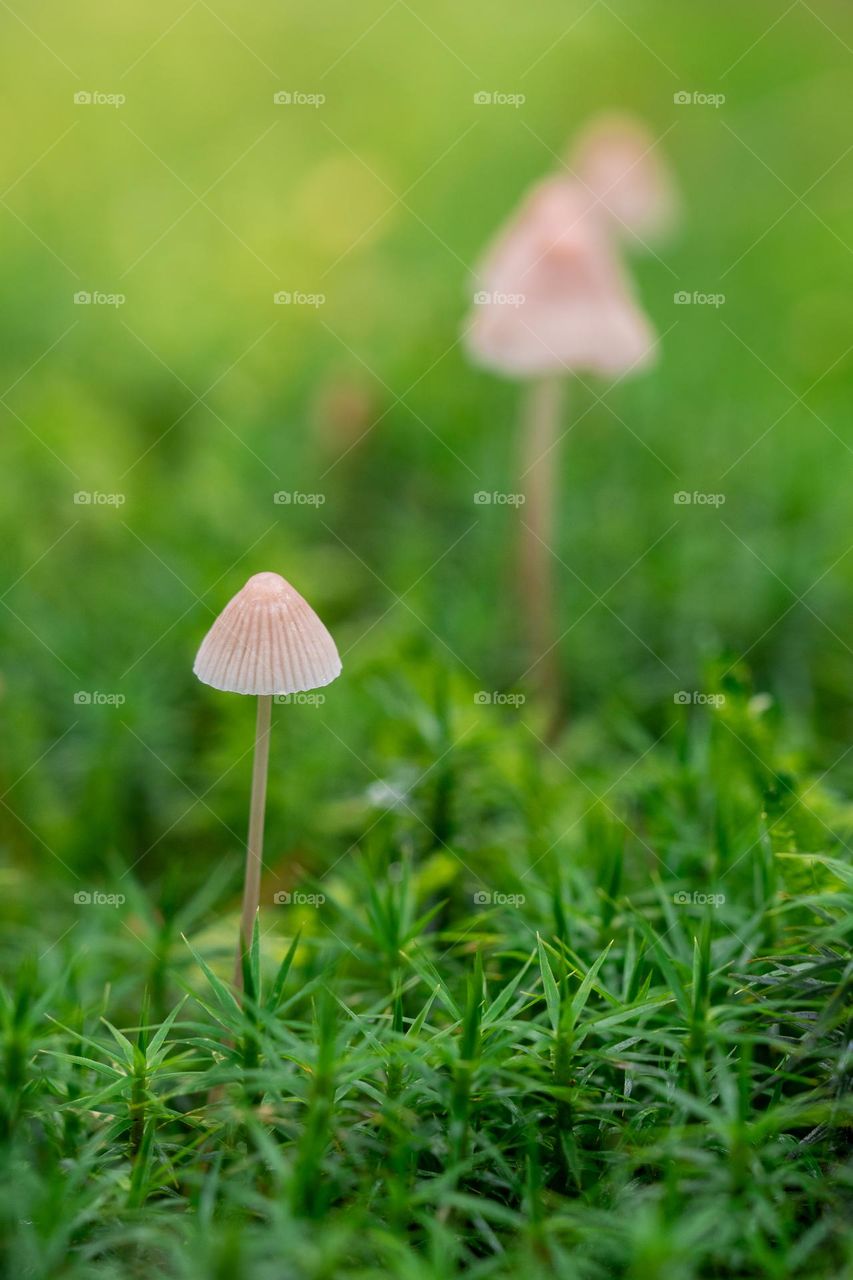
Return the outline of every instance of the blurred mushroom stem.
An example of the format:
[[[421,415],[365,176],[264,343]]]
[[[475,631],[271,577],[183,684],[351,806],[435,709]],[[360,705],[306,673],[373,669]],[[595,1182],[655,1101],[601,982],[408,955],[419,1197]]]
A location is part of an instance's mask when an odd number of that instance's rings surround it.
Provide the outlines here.
[[[242,962],[244,951],[248,952],[251,947],[255,923],[260,903],[260,890],[268,767],[272,695],[259,695],[258,700],[249,826],[241,923],[235,962],[234,984],[237,989],[242,989]]]
[[[556,517],[560,424],[565,398],[565,379],[558,376],[537,378],[525,386],[521,425],[521,480],[525,496],[520,531],[520,574],[521,602],[527,627],[528,673],[551,708],[553,732],[561,724],[565,710],[565,691],[561,678],[558,649],[559,635],[555,604],[554,541]]]

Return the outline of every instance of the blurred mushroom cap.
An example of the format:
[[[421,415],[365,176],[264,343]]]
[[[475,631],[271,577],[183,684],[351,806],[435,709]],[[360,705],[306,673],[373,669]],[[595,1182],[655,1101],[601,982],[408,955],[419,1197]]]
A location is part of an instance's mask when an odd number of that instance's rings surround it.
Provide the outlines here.
[[[602,212],[610,217],[617,233],[625,237],[653,241],[662,239],[677,224],[678,200],[674,181],[652,135],[641,122],[630,116],[606,114],[594,118],[581,133],[569,159],[570,167]]]
[[[273,572],[263,572],[253,576],[225,607],[203,639],[192,669],[201,681],[217,689],[243,694],[286,694],[310,690],[327,685],[341,673],[341,663],[334,641],[325,626],[305,600],[284,578]]]
[[[487,254],[477,274],[482,288],[476,295],[464,340],[474,362],[507,376],[526,377],[563,372],[589,372],[615,377],[652,362],[656,338],[651,324],[634,299],[602,220],[591,211],[589,196],[572,180],[553,176],[535,186]]]

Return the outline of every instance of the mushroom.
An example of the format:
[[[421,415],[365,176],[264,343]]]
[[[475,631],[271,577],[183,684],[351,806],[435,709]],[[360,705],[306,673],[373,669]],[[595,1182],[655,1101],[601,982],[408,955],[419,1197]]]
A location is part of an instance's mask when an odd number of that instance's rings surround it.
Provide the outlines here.
[[[234,982],[241,987],[243,954],[250,948],[259,905],[272,696],[318,689],[332,682],[341,673],[341,662],[332,636],[307,602],[283,577],[273,572],[256,573],[223,609],[202,641],[192,669],[200,681],[220,690],[258,697],[250,814],[240,935],[237,947]]]
[[[628,115],[606,113],[594,118],[581,133],[570,156],[570,167],[601,210],[608,216],[617,235],[634,239],[642,244],[659,242],[677,222],[679,204],[675,185],[668,168],[657,149],[657,142],[641,122]]]
[[[652,327],[635,300],[611,242],[605,222],[595,215],[588,193],[571,179],[554,175],[535,186],[487,254],[477,275],[480,287],[464,338],[473,362],[500,375],[523,380],[527,385],[521,415],[521,482],[525,490],[526,518],[522,522],[520,579],[532,669],[538,667],[538,683],[554,705],[555,723],[559,722],[562,698],[556,651],[558,636],[553,602],[552,543],[557,481],[556,464],[565,374],[588,372],[609,377],[623,376],[652,362],[656,339]]]

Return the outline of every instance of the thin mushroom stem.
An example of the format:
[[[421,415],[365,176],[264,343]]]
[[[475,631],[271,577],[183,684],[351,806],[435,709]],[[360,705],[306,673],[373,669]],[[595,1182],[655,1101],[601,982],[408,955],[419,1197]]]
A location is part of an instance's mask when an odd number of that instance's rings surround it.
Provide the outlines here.
[[[521,477],[525,495],[520,536],[520,578],[523,612],[526,620],[529,670],[535,682],[551,706],[555,726],[560,722],[564,708],[565,691],[562,684],[558,658],[558,629],[556,620],[553,546],[558,482],[559,429],[564,400],[564,378],[542,377],[528,384],[524,393],[521,428]]]
[[[250,815],[240,936],[238,940],[235,965],[234,984],[237,989],[242,989],[242,962],[244,951],[250,951],[256,917],[260,903],[260,888],[263,847],[265,807],[267,785],[272,695],[259,695],[258,700],[252,783]]]

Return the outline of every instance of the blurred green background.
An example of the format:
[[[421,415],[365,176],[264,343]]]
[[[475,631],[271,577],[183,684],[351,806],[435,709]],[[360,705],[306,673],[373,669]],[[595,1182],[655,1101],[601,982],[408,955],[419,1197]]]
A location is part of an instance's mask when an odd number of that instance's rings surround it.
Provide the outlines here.
[[[37,7],[3,6],[0,89],[7,121],[0,188],[2,573],[0,827],[10,892],[37,877],[100,885],[109,866],[133,864],[144,879],[171,867],[198,884],[224,859],[238,879],[250,765],[251,703],[201,687],[190,673],[195,649],[213,617],[253,571],[277,569],[308,597],[337,638],[346,669],[322,705],[277,708],[267,855],[322,871],[338,859],[400,778],[429,768],[444,748],[431,729],[436,696],[452,691],[458,731],[477,736],[537,710],[476,705],[475,691],[524,688],[512,579],[518,516],[513,507],[477,507],[474,492],[515,486],[517,387],[471,368],[458,342],[477,258],[497,227],[593,112],[620,107],[645,118],[683,188],[683,229],[658,255],[630,254],[639,292],[663,338],[659,368],[615,387],[571,386],[560,522],[562,662],[572,688],[576,726],[559,749],[580,767],[636,726],[634,758],[685,713],[672,700],[678,689],[707,690],[729,666],[783,703],[802,744],[833,779],[849,776],[853,667],[849,642],[853,331],[853,153],[848,130],[853,18],[848,5],[555,3],[519,6],[392,2],[238,6],[230,0],[126,10],[93,0],[70,9],[51,0]],[[677,490],[724,494],[721,507],[675,505]],[[675,305],[678,291],[725,294],[723,306]],[[522,107],[476,104],[477,92],[525,94]],[[322,306],[274,304],[276,291],[324,295]],[[74,304],[78,291],[125,295],[122,306]],[[274,503],[277,491],[322,495],[321,505]],[[723,105],[675,103],[676,93],[725,94]],[[121,106],[74,103],[79,92],[125,96]],[[274,104],[280,91],[325,96],[321,104]],[[122,495],[122,505],[74,503],[78,492]],[[122,705],[74,702],[80,691],[124,698]]]

